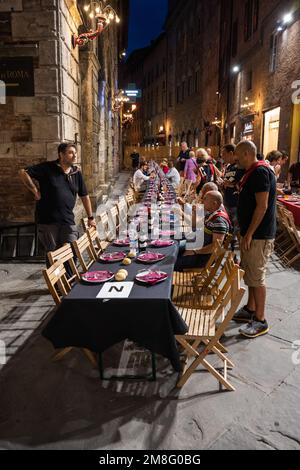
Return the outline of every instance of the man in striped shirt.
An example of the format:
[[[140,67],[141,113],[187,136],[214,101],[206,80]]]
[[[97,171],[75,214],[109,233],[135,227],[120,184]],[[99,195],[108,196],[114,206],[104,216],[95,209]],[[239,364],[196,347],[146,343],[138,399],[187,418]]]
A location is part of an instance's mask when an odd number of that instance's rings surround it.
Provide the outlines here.
[[[223,243],[227,235],[231,230],[231,225],[229,217],[223,206],[223,198],[220,192],[216,191],[209,191],[204,197],[205,220],[204,223],[204,243],[202,248],[191,250],[187,250],[183,253],[179,254],[175,267],[175,271],[181,272],[186,269],[200,268],[205,266],[213,250],[214,243],[218,240]]]

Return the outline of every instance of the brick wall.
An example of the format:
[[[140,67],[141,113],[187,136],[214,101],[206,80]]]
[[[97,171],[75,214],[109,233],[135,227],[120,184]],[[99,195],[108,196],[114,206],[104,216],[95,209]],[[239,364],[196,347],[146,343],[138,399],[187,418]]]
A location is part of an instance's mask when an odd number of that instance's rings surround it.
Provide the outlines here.
[[[57,158],[57,146],[61,141],[78,142],[79,159],[90,194],[95,205],[119,170],[119,119],[110,113],[111,99],[118,87],[118,54],[119,40],[118,25],[111,26],[103,34],[100,39],[92,42],[83,48],[72,48],[71,41],[72,34],[78,34],[78,29],[82,22],[77,6],[77,0],[20,0],[20,11],[4,14],[10,18],[11,26],[10,34],[6,34],[4,44],[0,46],[0,57],[15,57],[24,56],[33,57],[34,65],[34,97],[8,97],[6,104],[0,106],[0,195],[1,199],[0,212],[0,220],[9,221],[33,221],[35,205],[32,197],[20,182],[17,174],[19,169],[46,160],[53,160]],[[99,72],[103,83],[103,97],[99,97]],[[76,210],[79,218],[82,207],[80,203]],[[120,1],[115,1],[114,6],[118,11]]]

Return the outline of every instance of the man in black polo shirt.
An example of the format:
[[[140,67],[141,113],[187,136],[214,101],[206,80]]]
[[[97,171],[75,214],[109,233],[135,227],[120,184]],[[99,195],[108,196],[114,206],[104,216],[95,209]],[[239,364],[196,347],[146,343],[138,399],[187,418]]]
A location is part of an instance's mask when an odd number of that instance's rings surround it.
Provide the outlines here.
[[[243,141],[236,147],[235,154],[241,167],[246,171],[239,185],[238,219],[240,227],[241,268],[245,270],[245,282],[249,289],[248,304],[237,312],[234,318],[235,321],[249,323],[239,330],[241,334],[249,338],[254,338],[268,333],[269,329],[265,316],[266,288],[265,282],[267,263],[274,248],[274,241],[276,234],[276,177],[269,165],[264,161],[257,161],[257,150],[255,144],[250,141]]]
[[[23,169],[19,173],[21,180],[28,190],[32,192],[37,202],[36,213],[38,228],[39,238],[47,252],[56,250],[66,243],[69,243],[78,239],[79,233],[76,226],[73,211],[76,203],[77,195],[81,198],[88,217],[89,226],[96,226],[92,212],[91,202],[81,173],[78,167],[74,166],[77,156],[77,147],[73,144],[62,143],[58,148],[58,160],[50,162],[46,162]],[[33,181],[33,180],[38,181],[39,189]]]

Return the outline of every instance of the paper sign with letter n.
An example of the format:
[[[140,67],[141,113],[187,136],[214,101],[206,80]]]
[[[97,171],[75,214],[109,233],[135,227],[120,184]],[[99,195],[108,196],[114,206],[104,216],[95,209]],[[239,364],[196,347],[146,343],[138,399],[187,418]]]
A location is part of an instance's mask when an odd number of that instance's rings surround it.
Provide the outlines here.
[[[97,296],[98,299],[114,299],[127,298],[129,297],[134,284],[133,282],[117,282],[113,283],[105,283],[101,290]]]

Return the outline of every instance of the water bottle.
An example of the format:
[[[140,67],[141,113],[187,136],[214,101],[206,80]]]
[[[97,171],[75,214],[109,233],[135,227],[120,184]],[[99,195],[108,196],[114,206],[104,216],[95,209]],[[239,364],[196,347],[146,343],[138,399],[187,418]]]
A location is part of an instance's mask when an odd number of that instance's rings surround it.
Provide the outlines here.
[[[147,248],[147,235],[143,234],[142,235],[141,233],[140,238],[139,248],[141,252],[145,252]]]
[[[130,242],[130,254],[133,256],[137,256],[138,244],[138,236],[136,226],[134,222],[131,222],[128,233]]]

